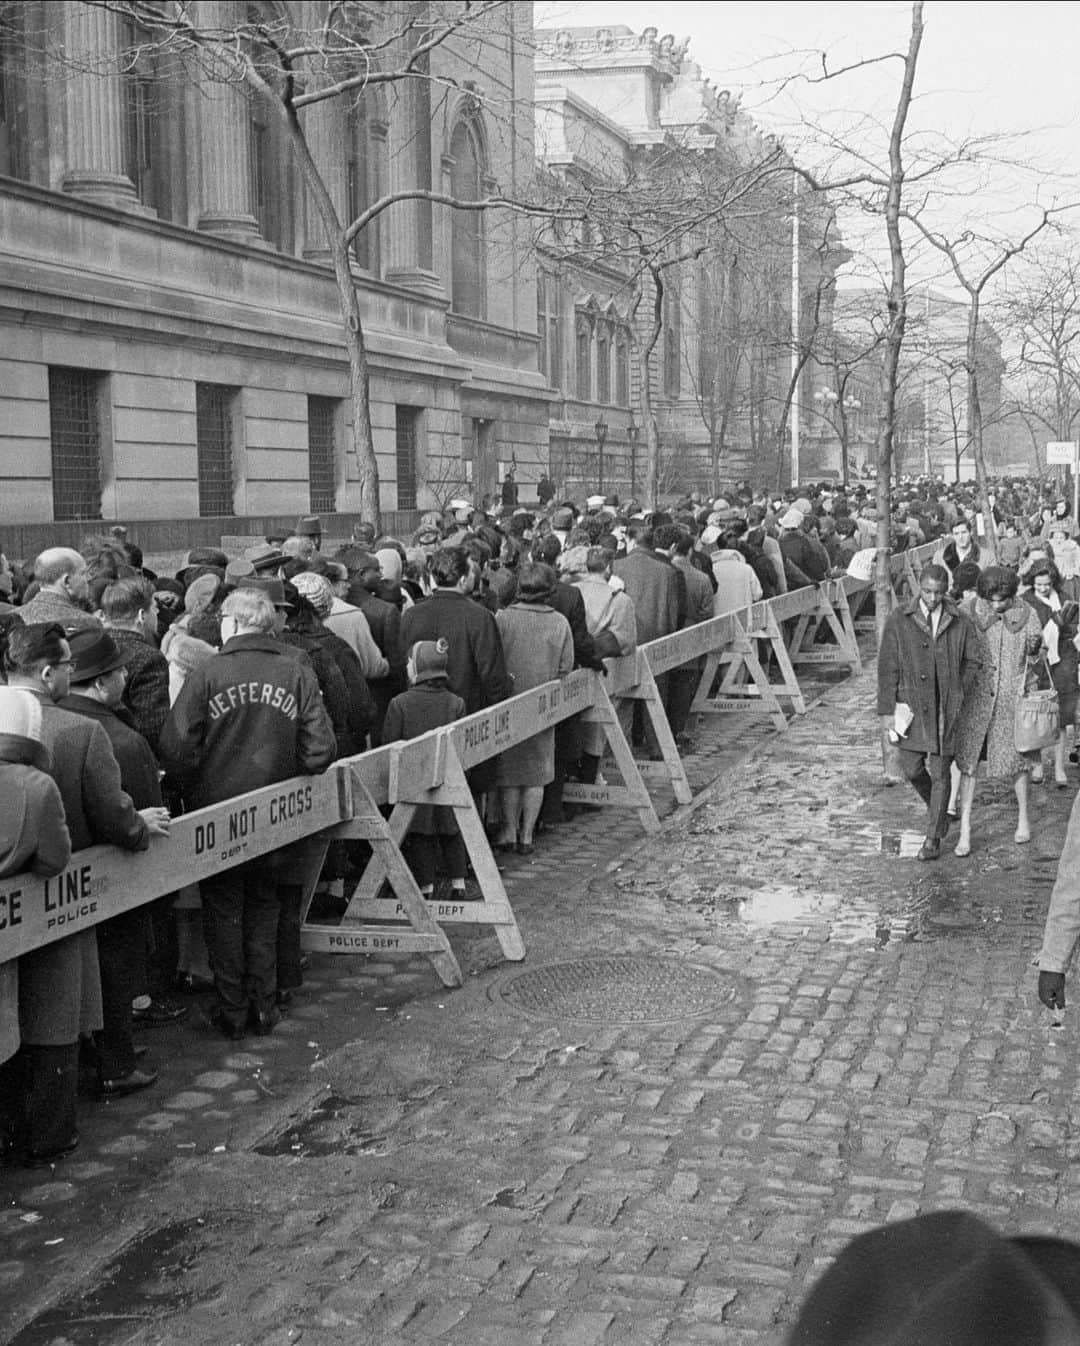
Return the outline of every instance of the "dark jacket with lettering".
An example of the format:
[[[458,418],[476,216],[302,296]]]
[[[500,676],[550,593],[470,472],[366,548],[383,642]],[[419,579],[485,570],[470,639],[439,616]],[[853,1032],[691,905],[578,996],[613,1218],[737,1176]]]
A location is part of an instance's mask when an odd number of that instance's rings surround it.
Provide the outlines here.
[[[309,662],[286,650],[273,636],[253,633],[232,637],[220,652],[190,672],[161,734],[160,751],[165,768],[180,781],[188,807],[197,808],[301,774],[318,774],[335,759],[336,747],[332,724],[323,704],[318,683]]]

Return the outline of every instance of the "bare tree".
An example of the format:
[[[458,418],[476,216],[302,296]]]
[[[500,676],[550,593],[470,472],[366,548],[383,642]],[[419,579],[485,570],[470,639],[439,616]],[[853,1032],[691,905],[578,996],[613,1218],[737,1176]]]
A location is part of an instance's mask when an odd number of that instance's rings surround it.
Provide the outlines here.
[[[175,75],[200,87],[215,83],[242,86],[278,120],[296,168],[321,223],[337,289],[349,369],[352,412],[352,448],[358,472],[361,516],[379,525],[379,478],[370,411],[368,351],[350,256],[355,241],[396,203],[421,200],[460,211],[544,210],[522,193],[508,194],[496,187],[478,199],[464,200],[426,186],[385,189],[353,218],[343,218],[311,147],[308,122],[312,109],[333,101],[345,110],[382,91],[393,91],[404,101],[421,84],[444,96],[454,90],[482,102],[483,90],[453,75],[453,61],[437,62],[441,52],[451,55],[465,42],[475,43],[481,56],[496,34],[510,32],[514,7],[510,0],[409,0],[390,6],[315,0],[289,14],[280,6],[255,4],[227,10],[158,0],[80,0],[118,16],[135,37],[119,55],[120,69],[133,69],[149,49]],[[50,52],[50,58],[69,68],[86,59],[79,52]],[[115,76],[115,62],[99,73]],[[501,113],[511,119],[514,110],[507,106]]]

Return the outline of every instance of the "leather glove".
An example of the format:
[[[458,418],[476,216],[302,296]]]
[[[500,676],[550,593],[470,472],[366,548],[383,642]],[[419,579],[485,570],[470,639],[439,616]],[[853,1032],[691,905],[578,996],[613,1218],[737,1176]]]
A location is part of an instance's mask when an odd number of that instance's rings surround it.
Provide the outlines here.
[[[1065,1009],[1065,975],[1061,972],[1039,971],[1037,992],[1039,1000],[1047,1007],[1053,1009]]]

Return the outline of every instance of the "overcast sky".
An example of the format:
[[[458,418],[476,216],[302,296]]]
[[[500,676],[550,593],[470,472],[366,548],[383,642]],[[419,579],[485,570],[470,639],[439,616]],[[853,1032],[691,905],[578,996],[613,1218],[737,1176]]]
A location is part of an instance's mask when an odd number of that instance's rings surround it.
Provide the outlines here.
[[[934,194],[932,224],[954,231],[969,225],[1004,236],[1025,229],[1035,201],[1047,205],[1080,199],[1080,180],[1069,180],[1080,168],[1080,6],[1074,3],[953,3],[948,0],[928,0],[911,120],[912,157],[938,140],[1004,134],[1017,138],[995,150],[995,157],[1024,162],[1026,170],[995,163]],[[542,0],[534,6],[536,27],[624,24],[638,32],[650,25],[679,39],[690,38],[690,56],[717,86],[738,93],[761,126],[778,132],[801,161],[825,163],[820,146],[823,131],[859,144],[875,162],[883,162],[901,71],[900,61],[882,64],[816,87],[797,81],[778,94],[778,81],[799,71],[820,73],[822,51],[833,68],[908,48],[911,5],[887,0],[822,5],[771,0],[663,0]]]

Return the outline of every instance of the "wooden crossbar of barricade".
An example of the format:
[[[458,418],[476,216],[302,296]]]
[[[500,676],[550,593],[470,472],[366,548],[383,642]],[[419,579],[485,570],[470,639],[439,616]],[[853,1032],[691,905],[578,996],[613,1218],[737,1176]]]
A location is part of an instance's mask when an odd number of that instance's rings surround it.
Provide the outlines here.
[[[647,784],[668,785],[679,803],[689,803],[693,795],[664,710],[656,678],[688,663],[703,661],[691,711],[698,713],[764,713],[781,729],[787,725],[786,701],[793,715],[806,711],[795,663],[831,661],[859,666],[849,597],[870,586],[846,578],[779,596],[666,636],[610,663],[608,676],[582,669],[422,736],[342,759],[318,777],[296,777],[174,819],[169,837],[153,839],[149,851],[133,855],[107,845],[79,850],[62,873],[46,880],[28,873],[0,880],[0,964],[239,864],[308,838],[314,839],[303,881],[305,908],[332,839],[362,838],[373,852],[339,925],[305,923],[301,939],[308,949],[365,954],[423,952],[447,986],[461,985],[461,972],[443,926],[459,923],[490,925],[508,961],[525,958],[524,943],[465,775],[470,769],[574,715],[602,726],[618,783],[567,785],[566,798],[606,807],[632,808],[647,832],[661,826]],[[479,901],[424,899],[400,849],[418,806],[440,804],[453,809],[482,895]],[[616,710],[622,701],[641,703],[660,753],[659,762],[635,759]],[[820,649],[824,657],[806,660],[805,643],[817,629],[827,629],[834,640]],[[780,681],[772,681],[758,654],[767,644]],[[911,569],[911,555],[890,560],[894,578]],[[800,643],[784,633],[794,620]]]

